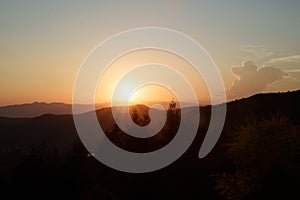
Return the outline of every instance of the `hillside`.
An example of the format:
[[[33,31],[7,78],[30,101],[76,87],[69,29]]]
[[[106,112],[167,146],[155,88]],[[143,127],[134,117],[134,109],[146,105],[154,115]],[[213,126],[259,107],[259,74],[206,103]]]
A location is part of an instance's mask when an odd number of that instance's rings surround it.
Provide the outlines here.
[[[17,189],[30,195],[30,191],[34,191],[34,187],[45,185],[44,191],[53,195],[60,194],[77,199],[82,195],[96,194],[107,199],[140,199],[142,194],[149,193],[149,196],[142,196],[145,199],[164,199],[191,198],[196,195],[203,199],[219,199],[218,194],[214,191],[215,179],[211,175],[227,170],[232,170],[233,166],[225,157],[225,150],[228,139],[237,128],[252,116],[264,116],[268,117],[277,113],[287,116],[293,125],[300,125],[300,91],[283,93],[261,94],[227,103],[227,116],[222,134],[218,143],[209,155],[203,159],[198,159],[198,152],[205,134],[209,122],[210,106],[200,107],[201,117],[199,131],[192,145],[184,155],[174,163],[167,167],[156,172],[145,174],[128,174],[115,171],[103,165],[88,155],[77,136],[72,115],[58,115],[48,114],[33,118],[13,118],[0,117],[0,131],[1,135],[0,146],[0,179],[9,194],[13,189]],[[119,130],[115,127],[110,108],[104,108],[96,111],[101,126],[110,134],[116,133],[121,134]],[[265,193],[270,197],[288,193],[292,195],[297,185],[295,181],[298,176],[294,176],[294,180],[290,182],[281,181],[285,186],[280,185],[282,190],[273,190],[272,194]],[[141,104],[134,107],[141,117],[146,115],[149,108]],[[198,107],[186,108],[192,120],[194,111]],[[139,148],[148,149],[146,145],[154,144],[150,142],[136,147],[139,152]],[[45,158],[42,163],[33,160],[42,158],[44,154]],[[66,188],[62,192],[59,187]],[[153,141],[160,142],[160,140],[152,140]]]
[[[29,147],[38,146],[45,143],[51,147],[55,147],[59,149],[71,149],[74,139],[78,139],[74,125],[72,115],[59,115],[48,114],[33,118],[14,118],[0,117],[0,127],[1,137],[0,144],[1,148],[13,148],[17,146],[29,148]],[[251,115],[264,115],[268,116],[271,114],[281,113],[287,116],[293,123],[298,124],[300,123],[300,109],[299,105],[300,99],[300,89],[299,91],[284,93],[260,94],[247,98],[234,101],[227,104],[227,113],[224,131],[240,124]],[[114,125],[114,122],[110,108],[104,108],[97,111],[97,115],[101,125],[104,130],[111,131]],[[206,127],[210,114],[210,106],[200,107],[201,116],[200,126]],[[148,115],[149,108],[142,105],[135,106],[135,107],[140,116]],[[184,108],[189,110],[189,117],[193,118],[193,110],[198,108],[192,107],[190,108]],[[120,108],[120,113],[121,113],[128,108]]]

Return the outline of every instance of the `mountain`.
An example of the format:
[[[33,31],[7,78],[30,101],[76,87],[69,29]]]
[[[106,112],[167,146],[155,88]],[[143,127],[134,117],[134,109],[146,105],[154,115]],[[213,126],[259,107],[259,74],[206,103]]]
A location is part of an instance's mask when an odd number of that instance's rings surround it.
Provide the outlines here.
[[[201,117],[198,132],[190,148],[175,162],[165,168],[154,172],[142,174],[130,174],[116,171],[102,164],[90,156],[82,144],[77,134],[72,114],[60,115],[46,114],[32,118],[16,118],[0,117],[0,190],[3,196],[7,195],[12,199],[37,196],[37,199],[46,195],[50,200],[58,196],[75,199],[179,199],[184,198],[191,199],[195,196],[200,199],[209,199],[216,200],[220,198],[214,188],[216,184],[215,174],[219,174],[225,171],[234,171],[235,167],[226,157],[226,144],[238,127],[253,116],[259,117],[263,116],[269,117],[278,113],[287,117],[294,127],[300,124],[300,90],[292,92],[264,94],[255,95],[251,97],[229,102],[227,106],[227,115],[223,131],[219,140],[213,150],[203,159],[198,159],[198,153],[206,132],[210,119],[211,106],[200,107]],[[271,181],[264,183],[268,186],[261,193],[262,199],[271,198],[290,199],[291,195],[296,195],[299,181],[299,175],[290,170],[284,170],[285,162],[279,161],[282,165],[270,174]],[[99,123],[108,134],[119,133],[119,129],[115,126],[110,107],[96,110]],[[137,105],[129,108],[131,115],[136,111],[141,119],[148,114],[149,107],[142,105]],[[195,110],[199,109],[199,107],[186,108],[186,115],[193,121]],[[127,108],[121,106],[117,111],[122,115]],[[112,138],[119,139],[120,143],[124,143],[123,137]],[[150,141],[160,142],[160,137]],[[80,115],[91,115],[91,111]],[[131,142],[128,146],[135,146]],[[145,146],[151,143],[145,142]],[[144,146],[136,146],[143,149]]]
[[[16,105],[12,105],[0,107],[0,117],[19,118],[31,118],[40,116],[46,114],[53,114],[57,115],[66,114],[72,114],[72,106],[71,104],[59,103],[51,103],[39,102],[35,102],[33,103],[24,104]],[[74,114],[86,113],[84,112],[86,112],[90,111],[88,105],[80,104],[79,105],[79,112]],[[104,105],[96,105],[96,108],[102,107]]]
[[[68,114],[61,115],[45,114],[40,116],[32,118],[16,118],[0,117],[0,134],[1,132],[0,148],[23,147],[27,148],[44,144],[61,149],[70,149],[74,141],[78,139],[75,128],[72,115]],[[300,90],[297,91],[284,93],[259,94],[251,97],[234,101],[227,104],[227,112],[224,131],[230,130],[233,127],[243,123],[245,119],[252,115],[263,115],[268,116],[272,114],[280,113],[285,115],[295,124],[300,124],[300,109],[299,105],[300,99]],[[37,109],[33,112],[29,112],[31,107],[42,108],[49,108],[48,111],[63,113],[70,113],[70,105],[66,104],[56,104],[34,103],[6,108],[6,111],[14,110],[15,112],[5,114],[15,117],[20,115],[20,113],[28,113],[21,116],[26,117],[46,112],[45,110]],[[103,130],[110,132],[114,128],[115,124],[110,106],[96,111],[99,122]],[[201,118],[200,123],[200,128],[208,126],[210,115],[210,106],[200,107]],[[149,107],[142,105],[136,105],[129,108],[131,115],[135,109],[139,116],[143,118],[148,116]],[[186,114],[193,121],[195,111],[198,107],[185,108]],[[119,117],[118,121],[122,123],[122,117],[128,107],[118,107],[117,112]],[[20,111],[16,108],[27,108]],[[90,115],[90,112],[82,114],[85,115]],[[163,112],[165,111],[159,110],[156,112]],[[58,109],[63,107],[63,111]],[[5,110],[3,107],[1,111]]]

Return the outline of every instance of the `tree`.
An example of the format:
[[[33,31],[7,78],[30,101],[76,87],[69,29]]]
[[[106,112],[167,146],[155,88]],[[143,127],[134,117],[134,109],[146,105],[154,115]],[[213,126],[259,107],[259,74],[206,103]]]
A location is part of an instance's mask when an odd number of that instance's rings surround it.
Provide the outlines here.
[[[169,124],[172,126],[176,125],[176,124],[180,123],[180,108],[179,110],[176,106],[176,102],[173,100],[169,103],[169,107],[167,111],[167,119],[169,120]]]
[[[263,190],[264,187],[275,181],[280,182],[284,182],[276,180],[280,173],[290,174],[293,177],[297,172],[297,161],[300,142],[299,137],[299,126],[294,125],[285,117],[278,114],[270,117],[271,118],[261,117],[258,121],[255,117],[252,121],[247,121],[245,125],[240,127],[233,134],[230,141],[227,146],[228,148],[227,156],[233,163],[236,169],[233,174],[223,173],[218,175],[217,185],[216,188],[225,199],[233,199],[237,200],[242,199],[247,199],[256,193]]]
[[[134,108],[132,113],[131,116],[132,120],[137,124],[139,124],[139,116],[138,112],[136,108]]]

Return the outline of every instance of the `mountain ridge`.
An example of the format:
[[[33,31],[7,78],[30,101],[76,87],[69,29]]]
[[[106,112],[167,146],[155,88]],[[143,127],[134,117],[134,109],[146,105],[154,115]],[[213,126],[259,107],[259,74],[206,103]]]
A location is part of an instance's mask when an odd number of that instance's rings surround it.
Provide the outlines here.
[[[8,105],[0,107],[0,117],[15,118],[33,118],[41,116],[48,114],[53,115],[73,115],[72,108],[72,104],[69,104],[61,102],[52,102],[48,103],[44,102],[34,102],[32,103],[26,103],[22,104]],[[251,96],[230,101],[225,104],[230,105],[235,102],[239,102],[248,101],[254,98],[262,98],[265,96],[292,95],[296,93],[300,94],[300,90],[293,91],[284,92],[270,93],[263,93],[255,94]],[[79,107],[79,112],[74,114],[83,114],[94,110],[89,109],[91,105],[85,104],[77,104]],[[96,110],[99,110],[109,108],[108,103],[103,104],[96,104]],[[145,104],[136,104],[130,106],[145,106],[149,108],[149,106]],[[211,107],[211,105],[200,105],[200,108]],[[194,107],[195,108],[199,106],[190,105],[184,108],[190,108]],[[166,108],[169,102],[163,102],[163,103]],[[128,106],[123,106],[126,107]]]

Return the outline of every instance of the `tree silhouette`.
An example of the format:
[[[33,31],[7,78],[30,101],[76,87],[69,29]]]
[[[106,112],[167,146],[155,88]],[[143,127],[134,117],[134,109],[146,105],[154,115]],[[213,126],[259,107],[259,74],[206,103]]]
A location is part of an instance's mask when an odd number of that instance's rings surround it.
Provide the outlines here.
[[[297,161],[300,142],[299,137],[299,126],[294,125],[285,117],[278,114],[272,116],[269,118],[263,117],[258,120],[247,121],[245,125],[238,128],[236,132],[234,132],[228,145],[228,149],[227,156],[234,164],[236,168],[235,172],[232,174],[223,173],[218,175],[217,185],[216,188],[225,199],[233,199],[237,200],[242,199],[246,199],[264,190],[265,187],[271,183],[277,182],[282,184],[283,180],[276,180],[276,177],[280,177],[283,172],[285,177],[292,176],[297,173]]]
[[[133,121],[137,124],[139,124],[139,116],[138,112],[136,108],[133,108],[132,115],[131,116]]]

